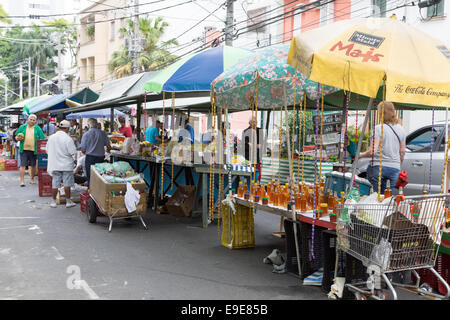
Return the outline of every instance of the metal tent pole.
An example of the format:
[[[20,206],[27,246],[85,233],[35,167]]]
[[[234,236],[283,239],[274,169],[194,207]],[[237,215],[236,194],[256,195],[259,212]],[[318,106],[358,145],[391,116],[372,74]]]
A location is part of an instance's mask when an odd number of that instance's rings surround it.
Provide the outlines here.
[[[370,98],[366,112],[362,128],[361,129],[361,133],[359,138],[354,160],[352,166],[352,174],[349,186],[349,188],[347,188],[347,194],[353,185],[355,179],[357,163],[359,159],[359,156],[366,127],[367,127],[368,120],[370,116],[369,117],[373,104],[373,98]]]

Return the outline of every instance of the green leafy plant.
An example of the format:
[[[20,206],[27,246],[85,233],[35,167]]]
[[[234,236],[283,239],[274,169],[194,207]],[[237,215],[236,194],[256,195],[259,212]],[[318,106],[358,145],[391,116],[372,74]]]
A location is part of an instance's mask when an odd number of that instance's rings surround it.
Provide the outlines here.
[[[93,24],[89,25],[88,25],[86,29],[87,36],[91,39],[89,40],[93,40],[95,35],[95,25]]]
[[[353,125],[352,125],[347,128],[347,136],[350,142],[356,143],[356,136],[359,139],[361,133],[361,129],[355,129],[357,128]],[[361,148],[361,152],[363,152],[367,150],[369,144],[370,132],[368,132],[364,134]]]

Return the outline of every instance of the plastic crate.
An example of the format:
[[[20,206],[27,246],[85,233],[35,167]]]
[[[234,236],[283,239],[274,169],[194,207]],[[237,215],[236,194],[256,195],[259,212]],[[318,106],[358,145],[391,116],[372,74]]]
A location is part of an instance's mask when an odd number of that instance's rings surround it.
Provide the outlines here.
[[[450,255],[446,254],[441,254],[440,256],[439,263],[437,263],[437,271],[446,282],[449,283],[450,281]],[[438,282],[438,290],[440,294],[445,295],[447,290],[446,289],[444,285],[439,281]]]
[[[85,193],[81,193],[80,196],[80,210],[83,212],[87,212],[87,202],[90,197],[89,191]]]
[[[47,143],[48,139],[38,139],[37,142],[37,154],[45,154],[47,153],[46,148]]]
[[[5,171],[13,171],[18,169],[17,162],[17,160],[13,159],[8,159],[10,160],[5,160]]]
[[[235,203],[235,214],[226,206],[222,204],[222,232],[221,241],[224,246],[230,249],[245,248],[251,248],[255,246],[254,221],[254,217],[252,209]]]
[[[314,226],[314,242],[312,235],[312,225],[307,223],[297,222],[297,241],[299,249],[301,268],[302,275],[299,275],[298,270],[297,255],[296,250],[294,228],[294,222],[285,218],[284,223],[286,246],[286,271],[303,279],[315,272],[321,267],[323,266],[322,237],[322,232],[325,228]]]
[[[44,197],[51,196],[52,194],[52,176],[45,172],[42,172],[41,175],[38,175],[38,180],[39,196]]]
[[[48,155],[46,154],[38,154],[37,157],[38,170],[40,168],[42,169],[47,168],[48,159]]]

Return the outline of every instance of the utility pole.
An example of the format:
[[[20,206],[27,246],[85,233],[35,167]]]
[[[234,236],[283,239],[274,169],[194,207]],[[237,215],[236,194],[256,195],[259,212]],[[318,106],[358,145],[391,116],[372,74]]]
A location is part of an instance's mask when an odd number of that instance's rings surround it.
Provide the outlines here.
[[[4,78],[5,82],[5,107],[9,106],[8,105],[8,100],[7,93],[8,95],[7,89],[8,91],[7,87],[8,77],[7,79],[6,74]]]
[[[232,33],[233,29],[233,26],[232,28],[234,18],[233,15],[234,15],[234,11],[233,4],[235,0],[227,0],[226,5],[226,16],[225,37],[225,45],[231,46],[232,45],[233,37]]]
[[[31,98],[32,97],[31,86],[31,57],[29,57],[28,60],[28,98]]]
[[[134,20],[133,41],[133,74],[139,73],[138,72],[138,54],[140,50],[140,46],[139,27],[139,0],[135,0],[134,3],[135,7],[134,8],[134,16],[135,14]]]
[[[60,34],[59,33],[57,46],[58,54],[58,89],[59,87],[58,93],[62,93],[63,92],[62,79],[62,61],[61,52],[62,46],[61,41],[62,35]]]
[[[22,64],[20,64],[19,67],[19,79],[20,91],[19,95],[21,100],[23,97],[23,87],[22,70]]]

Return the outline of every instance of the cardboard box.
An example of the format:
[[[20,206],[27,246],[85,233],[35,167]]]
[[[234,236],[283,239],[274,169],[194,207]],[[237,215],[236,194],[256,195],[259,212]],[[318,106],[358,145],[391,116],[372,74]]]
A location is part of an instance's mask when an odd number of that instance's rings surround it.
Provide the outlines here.
[[[123,196],[119,196],[121,191],[124,196],[126,191],[126,183],[109,183],[95,170],[93,164],[91,167],[91,176],[89,190],[91,196],[94,200],[102,213],[108,216],[117,216],[128,215]],[[132,183],[133,188],[141,192],[141,197],[136,210],[145,214],[147,207],[147,199],[146,186],[145,182]],[[115,196],[111,196],[113,191],[114,191]]]
[[[195,198],[195,190],[196,190],[195,186],[179,186],[178,188],[172,196],[167,202],[166,205],[169,215],[176,216],[187,217],[191,215],[194,206]]]
[[[62,193],[58,190],[57,196],[56,198],[56,202],[58,205],[67,203],[66,202],[66,198],[64,194],[60,194]],[[78,193],[71,193],[71,198],[74,203],[80,203],[80,194]]]

